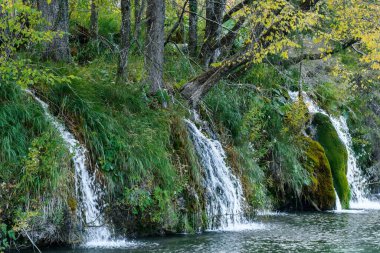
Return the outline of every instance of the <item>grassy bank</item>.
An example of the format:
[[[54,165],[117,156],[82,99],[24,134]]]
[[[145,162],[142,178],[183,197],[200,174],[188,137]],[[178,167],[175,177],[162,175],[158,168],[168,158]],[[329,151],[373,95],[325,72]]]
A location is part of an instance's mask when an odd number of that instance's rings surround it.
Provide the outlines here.
[[[189,117],[189,106],[175,91],[200,70],[198,66],[185,57],[176,49],[167,49],[165,81],[174,88],[173,95],[165,94],[172,101],[166,109],[162,107],[162,96],[150,96],[144,82],[143,59],[136,54],[131,54],[129,82],[118,85],[114,79],[116,64],[112,55],[98,56],[82,64],[64,64],[42,63],[58,76],[69,77],[69,81],[54,83],[38,83],[33,86],[39,97],[50,105],[50,109],[88,149],[92,171],[96,168],[100,171],[98,180],[104,185],[108,206],[105,211],[108,222],[114,224],[117,234],[140,235],[180,232],[194,232],[205,226],[207,219],[204,214],[205,200],[202,170],[182,119]],[[238,83],[227,78],[212,88],[199,107],[202,118],[210,122],[223,144],[227,154],[228,163],[242,182],[250,214],[259,209],[301,210],[328,209],[333,208],[335,198],[332,194],[330,164],[326,162],[327,151],[311,140],[305,141],[304,137],[310,118],[303,103],[292,103],[286,91],[298,84],[297,73],[288,72],[287,76],[268,64],[259,64],[240,79]],[[37,224],[35,217],[42,217],[41,208],[51,203],[55,203],[52,209],[63,214],[53,221],[58,227],[63,225],[63,217],[75,212],[76,204],[73,195],[73,171],[68,153],[57,133],[46,119],[40,106],[16,85],[1,86],[1,115],[2,132],[1,167],[1,179],[8,183],[2,188],[2,196],[21,196],[7,201],[13,204],[4,209],[6,199],[1,202],[3,222],[13,226],[19,224]],[[309,89],[310,93],[334,95],[334,90],[328,85],[321,88]],[[330,99],[331,105],[325,105],[337,114],[343,109]]]

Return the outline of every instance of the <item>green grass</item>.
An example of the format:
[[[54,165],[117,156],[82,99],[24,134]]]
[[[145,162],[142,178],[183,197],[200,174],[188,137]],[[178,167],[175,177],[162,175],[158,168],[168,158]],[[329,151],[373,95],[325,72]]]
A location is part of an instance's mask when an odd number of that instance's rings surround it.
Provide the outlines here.
[[[102,172],[107,182],[107,187],[110,198],[132,212],[135,217],[139,217],[148,224],[161,224],[173,228],[178,222],[178,215],[175,202],[179,195],[184,195],[191,186],[201,195],[203,190],[200,186],[200,173],[199,166],[190,141],[187,135],[186,127],[182,119],[188,114],[187,109],[181,103],[171,104],[167,109],[161,108],[155,97],[148,97],[145,92],[146,86],[142,83],[114,84],[114,66],[99,59],[88,65],[84,66],[54,66],[62,75],[67,74],[74,75],[81,78],[73,80],[71,84],[60,84],[53,86],[37,87],[42,96],[51,106],[53,113],[64,120],[69,128],[86,146],[89,150],[92,166],[97,165]],[[197,212],[202,208],[202,203],[195,203],[195,207],[190,211]],[[131,200],[131,195],[138,199]],[[137,63],[139,59],[132,58]]]
[[[58,133],[46,118],[42,109],[39,104],[16,84],[0,84],[0,181],[5,183],[0,187],[0,207],[2,211],[0,215],[8,224],[13,225],[20,222],[24,222],[20,217],[26,217],[28,212],[36,212],[41,219],[43,206],[50,205],[49,212],[45,212],[44,217],[48,220],[53,214],[58,214],[58,210],[64,210],[68,199],[74,194],[73,175],[71,168],[71,158],[66,147]],[[27,230],[31,226],[36,226],[27,221]]]
[[[142,178],[156,176],[157,182],[172,188],[174,187],[175,170],[170,163],[170,154],[167,148],[170,137],[170,124],[171,110],[156,110],[149,107],[154,107],[154,101],[150,101],[145,95],[140,85],[130,86],[124,85],[116,86],[109,77],[112,76],[112,70],[101,67],[102,71],[96,71],[99,66],[95,62],[89,69],[83,68],[77,68],[73,74],[82,78],[73,82],[70,86],[65,84],[53,86],[46,94],[51,104],[55,105],[55,113],[62,117],[66,117],[68,123],[73,122],[72,130],[81,137],[90,150],[92,160],[98,164],[102,170],[111,173],[116,179],[131,185],[139,184]],[[87,80],[97,80],[93,82]]]
[[[333,115],[340,115],[342,111],[346,106],[350,99],[351,95],[348,90],[346,86],[342,84],[338,85],[333,83],[323,83],[319,85],[315,88],[316,95],[317,93],[318,104],[329,113]]]

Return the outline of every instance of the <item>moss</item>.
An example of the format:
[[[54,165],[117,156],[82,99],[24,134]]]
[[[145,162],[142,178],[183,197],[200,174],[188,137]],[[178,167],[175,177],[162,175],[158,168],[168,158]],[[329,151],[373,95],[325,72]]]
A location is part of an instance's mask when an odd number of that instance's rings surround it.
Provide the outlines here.
[[[346,148],[340,139],[337,133],[328,117],[319,113],[315,115],[313,121],[313,125],[317,128],[316,137],[317,141],[321,144],[325,151],[327,157],[329,161],[333,177],[334,185],[340,200],[343,208],[349,208],[350,192],[349,186],[346,175],[347,171],[347,161],[348,157]]]
[[[305,167],[311,175],[311,183],[307,188],[306,186],[303,193],[306,197],[306,202],[311,205],[316,204],[320,210],[330,210],[334,208],[336,200],[334,189],[333,180],[332,174],[330,166],[329,161],[322,146],[317,142],[309,138],[304,137],[304,140],[306,149],[305,152],[305,160],[303,163]]]
[[[74,213],[77,209],[77,200],[75,198],[71,197],[69,197],[67,201],[68,203],[68,205],[71,211],[72,212]]]

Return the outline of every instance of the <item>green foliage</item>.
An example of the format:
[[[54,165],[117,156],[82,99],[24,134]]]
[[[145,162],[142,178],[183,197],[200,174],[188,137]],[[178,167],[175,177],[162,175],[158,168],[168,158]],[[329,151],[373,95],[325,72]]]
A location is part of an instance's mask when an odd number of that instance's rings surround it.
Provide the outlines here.
[[[56,132],[51,130],[32,140],[27,156],[24,163],[22,174],[19,185],[19,190],[24,194],[31,195],[27,197],[37,198],[36,199],[49,196],[56,198],[60,196],[65,200],[71,193],[69,187],[63,187],[69,185],[71,175],[69,168],[70,157],[61,137]]]
[[[280,74],[276,68],[268,64],[263,63],[261,64],[255,64],[252,69],[242,76],[240,81],[247,84],[250,84],[260,89],[264,89],[266,93],[280,92],[285,82],[284,77]]]
[[[271,166],[272,176],[278,191],[285,193],[287,192],[298,198],[302,197],[302,190],[304,186],[310,184],[310,177],[309,173],[305,170],[300,161],[300,159],[302,156],[302,150],[297,145],[293,145],[294,143],[291,139],[285,138],[283,139],[275,140],[273,146],[272,153],[274,162]]]
[[[168,44],[166,48],[166,56],[164,70],[164,78],[172,87],[177,88],[181,88],[183,84],[184,84],[194,76],[199,73],[201,69],[199,65],[195,65],[187,55],[183,52],[181,48],[172,44]]]
[[[235,150],[237,157],[235,164],[231,164],[235,167],[240,171],[241,171],[243,186],[247,200],[250,205],[252,209],[259,209],[268,210],[272,208],[272,200],[269,193],[266,182],[266,168],[258,165],[257,161],[252,154],[252,150],[247,143],[246,144],[235,147]]]
[[[313,123],[317,130],[316,138],[318,142],[322,145],[325,151],[330,164],[334,181],[334,185],[341,202],[343,208],[349,208],[350,194],[350,190],[346,175],[347,173],[347,161],[348,157],[346,148],[340,139],[328,117],[319,113],[314,116]]]
[[[27,4],[20,0],[12,1],[6,0],[1,3],[0,14],[0,65],[0,80],[4,83],[16,83],[24,88],[39,82],[55,83],[56,82],[69,82],[70,78],[63,76],[58,77],[49,69],[36,65],[29,55],[29,57],[21,57],[16,54],[20,49],[29,48],[32,46],[37,46],[47,42],[51,42],[54,37],[63,35],[56,32],[50,31],[40,31],[40,27],[46,22],[41,18],[41,13]]]
[[[339,55],[340,57],[341,62],[347,67],[351,70],[358,70],[359,65],[358,62],[358,56],[351,51],[347,51],[349,52],[343,52]]]
[[[19,179],[19,175],[21,174],[22,162],[22,158],[27,156],[29,146],[32,140],[43,134],[44,131],[49,128],[49,125],[42,110],[39,105],[33,102],[31,97],[22,91],[18,86],[10,84],[0,84],[0,101],[1,105],[0,110],[0,147],[0,160],[1,178],[3,182],[10,182]],[[7,169],[9,168],[14,168],[11,170]]]
[[[98,12],[98,39],[94,40],[91,36],[90,17],[91,9],[90,11],[91,6],[88,1],[80,0],[75,0],[70,2],[71,13],[70,18],[71,50],[73,60],[81,64],[86,64],[92,61],[98,57],[106,58],[111,62],[118,58],[118,53],[117,46],[120,41],[120,29],[121,17],[120,10],[117,5],[110,2],[101,0],[97,2]]]
[[[243,95],[245,91],[243,90],[226,87],[224,82],[222,83],[210,91],[210,94],[206,98],[205,103],[210,109],[213,113],[213,118],[222,124],[229,132],[235,141],[239,141],[240,136],[239,135],[241,130],[240,129],[243,123],[243,114],[247,109],[249,102],[250,104],[249,98],[244,97]]]
[[[10,246],[10,241],[12,240],[16,240],[15,233],[12,229],[9,229],[7,225],[3,223],[0,223],[0,252],[2,252]]]
[[[285,82],[275,69],[265,64],[259,64],[253,66],[252,70],[242,77],[239,84],[223,81],[210,91],[205,100],[206,105],[212,112],[212,116],[228,130],[236,143],[248,140],[253,143],[258,142],[257,146],[264,146],[261,142],[266,137],[265,129],[267,124],[268,116],[266,109],[269,108],[274,110],[283,115],[284,111],[284,104],[286,101],[285,97],[281,94],[281,85]],[[273,98],[272,105],[268,102]]]
[[[271,124],[268,127],[268,131],[269,135],[274,137],[273,144],[273,153],[274,163],[272,169],[275,169],[273,176],[282,186],[284,190],[289,187],[290,191],[294,193],[296,197],[301,198],[303,187],[311,184],[311,175],[304,167],[301,161],[303,157],[305,146],[303,139],[303,133],[305,126],[309,119],[306,106],[303,102],[296,102],[289,105],[285,105],[283,118],[278,116],[282,113],[274,114],[270,119]]]
[[[367,173],[369,168],[378,163],[378,154],[380,139],[380,116],[378,112],[378,104],[380,104],[380,97],[378,92],[379,82],[371,83],[372,86],[368,88],[367,80],[363,79],[359,79],[361,88],[356,92],[354,97],[348,105],[350,109],[348,116],[348,124],[352,138],[353,148],[360,167]]]
[[[98,18],[99,34],[109,41],[114,43],[114,36],[120,32],[120,26],[121,20],[120,15],[121,17],[120,11],[116,3],[111,1],[100,0],[96,2],[98,9]],[[89,28],[90,26],[90,10],[91,6],[89,1],[85,0],[74,0],[70,2],[70,7],[71,13],[70,17],[71,27],[73,28],[77,24]]]
[[[4,84],[0,86],[0,101],[3,105],[0,109],[1,140],[0,165],[0,177],[3,182],[15,183],[17,186],[18,198],[22,199],[28,195],[32,198],[37,198],[45,193],[53,193],[53,189],[63,182],[59,179],[64,179],[67,174],[63,173],[64,169],[69,167],[68,161],[70,161],[67,150],[55,129],[47,121],[40,105],[33,101],[33,98],[16,86],[8,84]]]
[[[334,115],[340,115],[341,109],[348,102],[349,98],[349,94],[347,90],[341,85],[339,86],[335,84],[331,83],[324,83],[322,84],[317,86],[316,91],[319,102],[318,104],[324,109],[330,113]]]
[[[110,173],[119,180],[127,180],[131,186],[137,183],[143,178],[155,175],[157,180],[165,184],[173,186],[172,178],[175,174],[175,170],[171,166],[166,148],[169,137],[168,127],[169,121],[165,111],[159,112],[149,109],[148,104],[143,102],[143,95],[140,91],[131,89],[127,87],[121,87],[116,90],[112,85],[106,84],[87,86],[79,82],[72,85],[73,89],[64,85],[54,87],[50,95],[52,102],[60,106],[61,110],[78,124],[75,131],[83,135],[91,151],[92,161],[98,161],[101,169]],[[94,96],[97,91],[99,96]]]
[[[285,124],[286,128],[283,130],[287,133],[288,132],[292,135],[296,136],[305,131],[305,127],[307,124],[310,118],[307,107],[306,106],[303,101],[301,101],[297,100],[291,104],[288,110],[285,115]]]
[[[115,37],[116,34],[119,34],[120,30],[120,23],[121,21],[120,14],[117,9],[116,11],[114,8],[114,11],[104,10],[99,13],[99,34],[103,36],[108,40],[112,42],[116,43],[117,41]]]
[[[266,138],[266,142],[261,147],[265,146],[268,152],[260,154],[261,163],[269,168],[271,179],[276,186],[274,190],[278,193],[290,193],[299,198],[301,194],[303,186],[310,184],[309,175],[300,162],[304,148],[300,138],[301,134],[300,130],[307,119],[303,103],[288,104],[283,96],[279,93],[273,93],[271,100],[263,99],[262,113],[264,114],[263,121],[266,124],[260,123],[265,127],[255,132],[261,132],[265,134]],[[294,128],[296,125],[298,129]]]
[[[144,213],[144,212],[148,210],[146,209],[151,206],[153,202],[152,198],[149,192],[146,190],[138,188],[130,189],[131,188],[126,188],[124,193],[124,197],[125,197],[124,203],[132,208],[132,210],[133,214],[137,215],[139,212]]]

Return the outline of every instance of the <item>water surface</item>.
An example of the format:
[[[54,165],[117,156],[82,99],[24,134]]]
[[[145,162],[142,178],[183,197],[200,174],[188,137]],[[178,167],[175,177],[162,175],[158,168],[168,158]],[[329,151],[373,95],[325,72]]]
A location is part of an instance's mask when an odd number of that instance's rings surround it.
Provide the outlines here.
[[[147,252],[174,252],[178,253],[193,252],[274,252],[380,252],[380,210],[354,211],[339,213],[310,213],[274,214],[257,216],[256,225],[249,230],[221,232],[208,232],[196,235],[181,235],[170,237],[153,238],[133,241],[127,248],[101,249],[66,249],[42,250],[47,253],[115,253],[130,252],[134,253]]]

